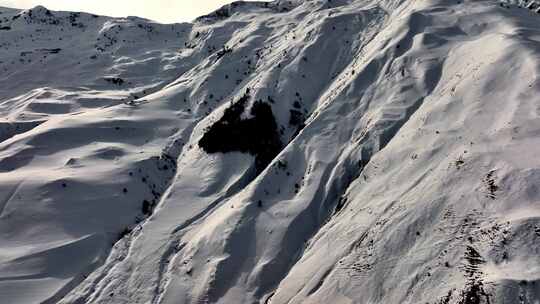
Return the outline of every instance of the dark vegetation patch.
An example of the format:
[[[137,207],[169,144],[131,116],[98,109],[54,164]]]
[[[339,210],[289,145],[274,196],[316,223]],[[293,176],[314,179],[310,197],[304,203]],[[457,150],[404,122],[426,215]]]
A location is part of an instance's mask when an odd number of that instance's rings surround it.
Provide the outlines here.
[[[298,110],[292,109],[290,111],[290,115],[289,124],[292,126],[296,126],[303,129],[305,118],[302,112]]]
[[[199,146],[206,152],[210,154],[215,153],[224,153],[236,151],[247,153],[255,156],[255,162],[258,173],[262,171],[280,151],[282,147],[282,143],[279,136],[277,125],[270,104],[260,101],[256,101],[253,105],[250,112],[251,117],[246,119],[241,117],[245,110],[246,105],[250,98],[249,89],[246,94],[224,111],[223,117],[211,126],[204,135],[199,142]]]
[[[105,82],[106,81],[113,84],[120,86],[124,84],[125,81],[121,78],[115,77],[111,77],[109,78],[105,78]]]
[[[1,28],[0,26],[0,30],[6,30],[4,31],[11,30],[11,27],[9,26],[2,26]]]
[[[467,278],[467,282],[466,287],[462,292],[460,297],[459,304],[482,304],[482,298],[484,298],[486,303],[490,303],[490,299],[489,294],[485,291],[484,286],[482,279],[483,274],[480,270],[480,266],[485,263],[485,261],[476,249],[471,246],[467,246],[465,254],[465,258],[464,271]]]
[[[486,197],[490,198],[494,200],[495,200],[497,196],[496,193],[499,189],[499,185],[496,185],[494,176],[495,170],[491,170],[486,176],[483,180],[484,183],[487,189]]]
[[[146,216],[150,216],[153,212],[158,203],[159,200],[166,188],[166,185],[162,184],[157,184],[150,179],[152,178],[148,175],[146,175],[141,177],[141,182],[146,185],[152,197],[151,199],[144,199],[142,203],[142,214]],[[177,166],[176,162],[174,158],[167,154],[164,153],[159,157],[154,158],[155,164],[157,171],[160,171],[164,178],[170,181],[175,174],[176,174]]]
[[[293,103],[293,107],[290,111],[289,125],[293,127],[296,127],[296,131],[294,135],[295,137],[305,126],[306,116],[307,112],[304,108],[303,110],[302,98],[301,94],[297,91],[295,94],[295,99],[296,99]]]
[[[144,200],[142,206],[142,213],[145,215],[151,215],[152,213],[153,206],[152,205],[148,200]]]

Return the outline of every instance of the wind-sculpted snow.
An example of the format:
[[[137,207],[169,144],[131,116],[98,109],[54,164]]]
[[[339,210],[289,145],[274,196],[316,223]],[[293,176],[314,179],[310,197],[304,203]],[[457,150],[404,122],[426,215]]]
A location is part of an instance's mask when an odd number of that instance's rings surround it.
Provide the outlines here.
[[[134,17],[118,19],[81,13],[54,12],[40,6],[30,10],[0,9],[0,303],[427,303],[435,304],[534,303],[540,301],[540,84],[540,17],[528,4],[506,1],[317,0],[313,1],[236,2],[190,23],[165,25]]]

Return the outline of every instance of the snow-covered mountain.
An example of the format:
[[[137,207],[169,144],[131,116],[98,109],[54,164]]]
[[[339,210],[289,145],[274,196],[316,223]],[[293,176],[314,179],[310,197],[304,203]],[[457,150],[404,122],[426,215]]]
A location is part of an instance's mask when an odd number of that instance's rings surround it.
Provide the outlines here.
[[[378,304],[409,303],[451,304],[540,303],[540,17],[531,1],[457,0],[282,0],[271,2],[236,2],[190,23],[164,25],[136,17],[118,19],[81,13],[53,12],[41,6],[28,10],[0,8],[0,303],[149,303],[340,303]]]

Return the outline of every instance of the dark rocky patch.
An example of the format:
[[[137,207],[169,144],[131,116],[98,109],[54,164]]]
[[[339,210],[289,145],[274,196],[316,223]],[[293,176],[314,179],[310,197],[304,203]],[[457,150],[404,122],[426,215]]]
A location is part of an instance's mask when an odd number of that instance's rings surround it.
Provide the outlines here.
[[[256,101],[253,105],[250,112],[251,117],[243,120],[241,117],[245,110],[246,105],[250,98],[249,91],[225,111],[222,118],[211,126],[204,135],[199,142],[199,146],[207,153],[224,153],[236,151],[247,153],[255,156],[255,162],[258,173],[262,171],[280,151],[282,147],[282,143],[279,136],[277,124],[273,115],[272,110],[270,105],[261,101]]]
[[[455,161],[455,165],[458,170],[465,164],[464,160],[462,156],[461,156]]]
[[[335,208],[334,213],[335,214],[339,213],[343,208],[346,205],[347,201],[347,197],[341,196],[339,199],[338,203]]]
[[[119,240],[130,234],[132,230],[130,228],[126,227],[125,229],[120,232],[118,236],[118,240]]]
[[[52,49],[41,49],[42,52],[53,54],[57,54],[63,49],[59,48],[54,48]]]
[[[452,296],[453,290],[452,289],[448,291],[448,293],[437,301],[436,300],[435,304],[449,304],[452,298]]]
[[[232,48],[230,48],[226,46],[225,46],[215,54],[217,55],[217,60],[221,59],[221,58],[227,54],[232,53]]]

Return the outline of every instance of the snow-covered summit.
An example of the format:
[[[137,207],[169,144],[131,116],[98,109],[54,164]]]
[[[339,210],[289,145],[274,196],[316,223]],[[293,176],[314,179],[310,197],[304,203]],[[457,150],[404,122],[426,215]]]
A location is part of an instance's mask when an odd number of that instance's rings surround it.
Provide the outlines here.
[[[235,2],[191,23],[161,24],[140,18],[113,18],[80,13],[50,11],[41,6],[28,10],[0,9],[0,303],[429,303],[434,304],[535,303],[540,300],[540,127],[540,25],[540,15],[522,2],[425,0],[315,0],[311,1]]]

